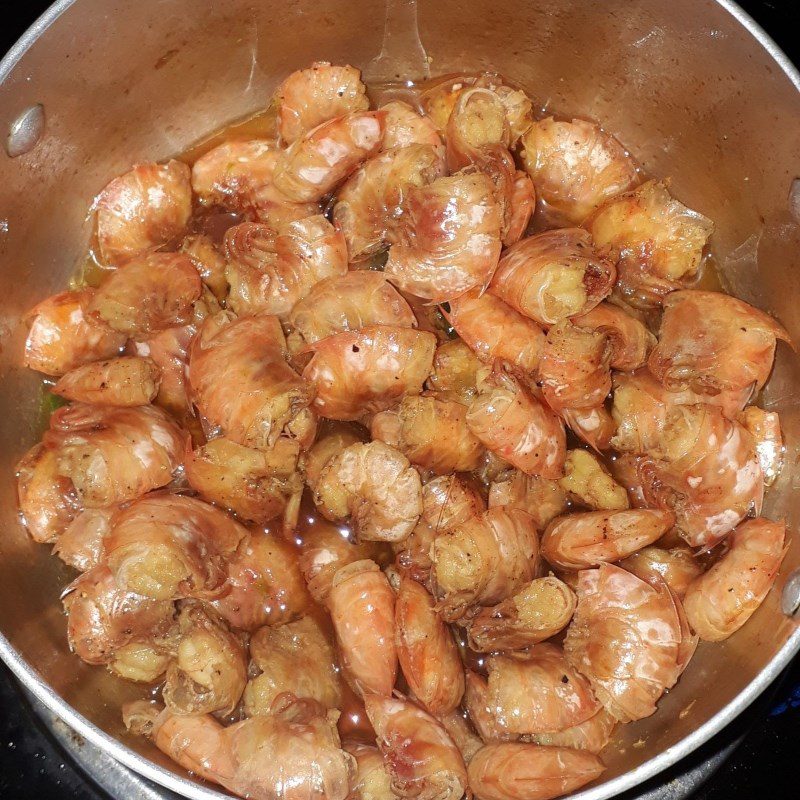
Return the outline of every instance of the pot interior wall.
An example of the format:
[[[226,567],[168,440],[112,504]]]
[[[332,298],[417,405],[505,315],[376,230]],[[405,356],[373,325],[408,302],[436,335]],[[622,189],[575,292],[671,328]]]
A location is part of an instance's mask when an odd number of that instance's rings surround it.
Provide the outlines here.
[[[25,312],[39,300],[64,286],[88,240],[87,210],[104,183],[136,161],[170,157],[220,125],[264,108],[274,85],[291,70],[321,59],[364,66],[381,49],[384,3],[353,0],[254,2],[250,0],[79,0],[67,8],[11,70],[0,88],[0,132],[31,102],[45,105],[47,135],[30,154],[13,160],[0,154],[0,262],[3,285],[0,313],[0,630],[55,691],[103,730],[122,737],[119,701],[142,693],[68,654],[58,595],[70,575],[44,548],[31,543],[16,519],[13,473],[14,463],[40,434],[40,379],[20,367]],[[726,9],[709,0],[598,0],[492,0],[419,0],[420,31],[434,74],[492,68],[524,87],[540,106],[557,114],[586,116],[602,121],[654,175],[669,178],[676,197],[716,221],[712,252],[728,285],[742,297],[775,314],[800,342],[800,233],[788,200],[791,182],[800,172],[800,95],[769,55]],[[749,626],[722,646],[701,647],[691,667],[654,717],[623,728],[616,744],[607,750],[608,778],[633,768],[695,730],[751,682],[795,628],[777,609],[784,577],[800,563],[800,539],[794,540],[775,589]],[[785,517],[797,533],[799,511],[791,496],[797,480],[800,369],[797,358],[781,345],[774,375],[763,397],[768,407],[780,411],[788,446],[785,470],[768,498],[767,514]],[[130,740],[130,746],[163,762],[142,740]]]

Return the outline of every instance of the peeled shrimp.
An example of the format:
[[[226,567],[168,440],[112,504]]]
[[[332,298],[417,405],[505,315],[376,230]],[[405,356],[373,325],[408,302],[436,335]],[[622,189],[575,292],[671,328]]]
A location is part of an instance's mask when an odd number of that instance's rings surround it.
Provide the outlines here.
[[[359,743],[360,742],[343,742],[343,748],[354,757],[357,763],[357,774],[349,796],[351,800],[393,800],[397,797],[391,789],[391,780],[384,762],[383,757],[376,746]]]
[[[729,549],[708,571],[695,579],[688,587],[684,601],[687,618],[692,628],[706,641],[722,641],[743,626],[761,604],[772,587],[785,554],[785,523],[759,518],[746,521],[736,528],[729,540]]]
[[[97,236],[101,255],[106,262],[115,265],[127,259],[158,248],[181,236],[189,221],[192,210],[192,200],[189,168],[179,161],[171,160],[165,164],[145,163],[114,179],[103,190],[96,200],[97,220]]]
[[[573,319],[573,323],[581,329],[594,330],[606,336],[610,351],[609,364],[613,369],[628,372],[638,369],[646,363],[648,355],[656,343],[656,339],[643,323],[617,306],[603,301],[587,313]]]
[[[764,484],[767,488],[774,483],[780,473],[784,459],[785,448],[778,413],[765,411],[755,406],[749,406],[743,410],[739,416],[738,420],[749,432],[754,439],[756,452],[764,478]]]
[[[626,509],[630,506],[625,488],[615,482],[605,467],[594,454],[582,449],[575,449],[568,451],[564,469],[565,475],[559,482],[562,488],[566,490],[573,499],[593,510],[607,510],[616,511]]]
[[[541,745],[572,748],[598,754],[606,747],[618,722],[603,707],[596,714],[586,721],[576,726],[559,731],[535,734],[529,737],[531,741]]]
[[[205,234],[196,234],[185,237],[180,246],[180,251],[188,255],[199,274],[204,285],[208,287],[218,301],[224,300],[228,292],[228,283],[225,273],[227,262],[225,257],[215,244],[211,237]]]
[[[433,122],[429,117],[419,114],[407,103],[400,101],[392,101],[382,106],[380,110],[385,113],[385,130],[382,147],[385,151],[397,147],[405,147],[415,144],[427,145],[442,148],[442,140]]]
[[[695,558],[690,548],[678,546],[665,549],[657,545],[646,547],[620,561],[620,566],[648,583],[657,585],[661,579],[679,599],[683,599],[689,586],[703,571],[702,565]]]
[[[541,530],[553,519],[566,511],[568,499],[566,492],[559,481],[528,475],[518,470],[506,470],[496,477],[490,486],[488,501],[489,507],[504,506],[517,508],[531,515],[537,528]]]
[[[105,547],[105,539],[111,531],[111,519],[116,511],[116,507],[108,508],[88,508],[80,512],[66,528],[55,543],[53,551],[64,562],[80,572],[85,572],[97,566],[103,558]]]
[[[94,362],[77,367],[62,377],[50,391],[70,401],[99,405],[116,406],[137,406],[149,404],[157,395],[160,382],[160,369],[152,359],[133,356],[125,356],[106,361]]]
[[[24,366],[50,375],[60,376],[84,364],[118,355],[128,338],[88,312],[96,293],[91,288],[78,291],[60,293],[44,300],[31,310],[28,316],[31,321],[25,345]]]
[[[471,348],[462,339],[454,339],[442,343],[436,348],[431,373],[428,379],[428,387],[443,399],[455,400],[468,406],[477,393],[477,373],[484,367]]]

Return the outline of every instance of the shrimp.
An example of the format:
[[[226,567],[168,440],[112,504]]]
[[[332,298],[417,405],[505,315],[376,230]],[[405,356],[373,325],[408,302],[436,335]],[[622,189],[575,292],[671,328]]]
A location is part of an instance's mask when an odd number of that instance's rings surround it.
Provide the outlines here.
[[[401,224],[395,234],[384,271],[387,277],[402,290],[432,302],[449,301],[474,288],[483,289],[488,285],[497,267],[501,248],[500,236],[502,220],[501,209],[495,197],[491,180],[481,173],[460,173],[447,177],[441,177],[424,187],[412,187],[408,192]]]
[[[314,700],[327,709],[338,709],[342,703],[341,681],[337,670],[333,645],[317,619],[311,616],[306,616],[278,627],[265,626],[255,631],[250,641],[250,653],[258,674],[250,679],[245,690],[243,699],[244,711],[249,716],[269,713],[276,698],[285,691],[299,698],[306,698]]]
[[[765,599],[774,582],[787,549],[785,545],[785,523],[759,518],[746,521],[736,528],[729,539],[729,549],[707,572],[699,576],[689,585],[684,599],[686,614],[690,625],[704,641],[720,641],[727,638],[744,625]]]
[[[311,67],[294,72],[285,79],[275,92],[275,99],[278,110],[278,132],[283,142],[290,145],[323,122],[352,112],[365,111],[369,106],[365,86],[360,79],[360,71],[352,66],[336,66],[326,62],[315,62]]]
[[[616,425],[612,416],[603,405],[587,409],[564,409],[560,412],[562,418],[571,432],[596,451],[600,452],[609,449],[612,443],[612,439],[616,432]]]
[[[247,530],[220,509],[190,497],[166,493],[150,495],[115,513],[111,521],[111,531],[105,539],[105,561],[121,588],[158,600],[185,598],[213,599],[223,594],[228,573],[228,561],[247,534]]]
[[[777,338],[791,344],[788,332],[772,317],[740,300],[721,293],[695,290],[683,290],[671,293],[665,300],[658,343],[650,355],[648,365],[651,372],[668,390],[691,389],[701,395],[715,395],[722,391],[761,390],[772,368]]]
[[[400,451],[379,441],[374,441],[366,444],[358,443],[350,445],[332,458],[323,469],[314,489],[314,500],[323,515],[332,521],[351,520],[356,535],[360,540],[383,541],[400,541],[406,538],[416,525],[422,512],[422,488],[419,474]]]
[[[224,246],[228,259],[226,277],[231,286],[227,305],[240,315],[264,312],[285,319],[295,304],[308,294],[315,284],[325,278],[343,275],[347,272],[347,253],[345,239],[323,216],[318,215],[290,222],[277,231],[262,223],[243,223],[228,229],[225,234]]]
[[[189,437],[161,410],[151,406],[120,408],[74,404],[57,410],[50,418],[50,430],[45,433],[43,441],[57,450],[58,474],[69,479],[84,506],[97,508],[135,499],[154,489],[167,485],[180,465]]]
[[[391,789],[391,781],[383,757],[377,747],[355,742],[343,742],[343,748],[355,758],[357,765],[357,774],[349,796],[350,800],[393,800],[397,797]]]
[[[180,246],[180,252],[185,253],[191,260],[200,276],[204,286],[208,287],[218,301],[223,301],[227,296],[229,287],[225,272],[227,264],[227,260],[217,247],[211,237],[205,234],[194,234],[184,238]]]
[[[503,104],[497,94],[490,89],[478,86],[462,89],[449,116],[446,128],[446,141],[448,168],[453,172],[475,163],[481,152],[497,146],[507,148],[511,146],[511,132]]]
[[[357,420],[367,415],[388,409],[403,396],[419,394],[426,379],[430,373],[436,344],[434,334],[392,325],[368,325],[355,332],[340,333],[310,345],[314,355],[302,374],[304,380],[315,386],[314,408],[321,416],[339,420]]]
[[[468,767],[469,784],[477,800],[547,800],[571,793],[599,777],[605,769],[601,760],[593,753],[564,747],[551,747],[525,743],[506,742],[486,745],[476,753]]]
[[[527,738],[536,744],[554,747],[564,747],[586,751],[595,755],[601,752],[609,742],[618,722],[602,706],[599,711],[587,721],[561,731],[534,734]]]
[[[466,768],[460,752],[442,724],[435,718],[411,702],[400,697],[370,695],[364,698],[367,714],[376,732],[378,745],[391,778],[391,789],[397,796],[419,800],[460,800],[468,786]]]
[[[58,448],[38,442],[27,452],[16,466],[17,494],[22,521],[34,541],[41,543],[55,543],[81,511],[81,503],[74,486],[69,478],[60,474],[59,465],[60,457]]]
[[[135,339],[145,339],[157,331],[186,324],[192,320],[194,303],[200,298],[202,286],[200,277],[190,258],[182,253],[153,253],[134,258],[112,274],[94,294],[88,304],[87,310],[115,330]]]
[[[191,347],[188,376],[194,402],[212,426],[219,428],[220,432],[238,444],[265,450],[274,444],[285,427],[310,405],[314,388],[293,371],[285,361],[286,343],[277,317],[264,314],[234,319],[227,311],[205,320]]]
[[[434,599],[422,585],[411,578],[405,576],[400,582],[395,605],[395,627],[398,659],[404,676],[413,695],[426,710],[435,716],[447,714],[455,710],[461,700],[464,690],[464,670],[452,633],[436,611]]]
[[[618,275],[617,291],[629,302],[643,308],[659,306],[668,293],[685,285],[695,277],[700,267],[704,248],[713,230],[713,223],[703,215],[688,208],[672,198],[662,182],[648,181],[636,189],[609,200],[584,223],[599,247],[610,249],[617,263]]]
[[[498,359],[519,370],[523,376],[531,376],[536,372],[545,343],[545,333],[537,323],[521,314],[492,294],[480,294],[477,290],[473,290],[450,302],[450,309],[446,317],[457,333],[482,361],[490,363]]]
[[[678,598],[682,600],[692,582],[703,573],[702,565],[697,561],[689,548],[680,546],[665,549],[657,545],[648,546],[620,561],[618,565],[656,587],[661,579]]]
[[[96,200],[97,236],[101,256],[106,263],[116,265],[128,259],[158,248],[180,237],[185,230],[192,212],[192,198],[189,167],[179,161],[171,160],[165,164],[147,163],[141,164],[111,181],[102,191]]]
[[[470,517],[447,533],[438,535],[434,540],[431,552],[436,592],[443,617],[450,622],[463,617],[471,606],[495,604],[514,594],[535,577],[539,567],[539,545],[532,518],[524,512],[514,508],[494,507],[478,516]]]
[[[284,195],[294,202],[317,202],[334,189],[364,161],[377,153],[382,143],[385,113],[378,111],[357,111],[324,122],[297,139],[278,158],[273,175],[274,186]]]
[[[568,661],[588,679],[597,698],[614,718],[622,723],[648,717],[656,711],[656,703],[665,690],[673,686],[683,668],[679,661],[683,636],[676,601],[664,583],[654,587],[622,569],[603,563],[598,569],[582,570],[578,575],[578,606],[564,641],[564,648]]]
[[[386,151],[399,147],[405,147],[416,144],[427,145],[442,149],[442,140],[435,125],[429,117],[419,114],[407,103],[400,101],[392,101],[382,106],[380,110],[385,113],[385,129],[382,150]]]
[[[595,307],[610,294],[616,275],[615,265],[596,250],[588,233],[578,228],[550,230],[523,239],[508,249],[501,258],[489,290],[522,314],[547,327],[568,318],[583,315]]]
[[[323,470],[330,460],[352,444],[365,442],[367,437],[361,427],[354,424],[338,422],[340,423],[329,423],[323,436],[314,443],[302,460],[302,467],[307,485],[313,492],[318,484]]]
[[[80,572],[85,572],[97,566],[103,558],[106,538],[111,530],[111,519],[117,507],[90,509],[81,510],[59,536],[54,544],[53,551],[62,561]]]
[[[506,201],[506,210],[503,233],[503,245],[508,248],[522,239],[527,230],[536,205],[536,195],[533,183],[525,172],[516,170]]]
[[[306,613],[312,603],[297,562],[296,549],[272,532],[259,532],[250,534],[242,540],[235,553],[228,557],[227,580],[221,596],[212,600],[211,604],[232,627],[251,632],[265,625],[278,626],[294,620]]]
[[[457,709],[446,715],[439,715],[437,718],[460,751],[466,765],[478,750],[483,746],[483,742],[473,730],[461,709]]]
[[[466,472],[478,467],[483,451],[483,445],[471,432],[466,422],[467,408],[460,403],[427,396],[404,397],[396,408],[374,415],[370,425],[373,440],[380,440],[402,452],[415,466],[438,475],[444,475],[458,471]]]
[[[23,363],[26,367],[52,376],[61,376],[74,369],[85,364],[119,355],[128,338],[88,312],[96,290],[84,289],[79,291],[61,293],[46,299],[33,308],[28,315],[30,326],[26,340]]]
[[[653,543],[673,526],[676,517],[671,512],[648,509],[632,509],[634,510],[580,512],[556,518],[547,528],[541,540],[541,553],[552,566],[563,569],[577,570],[624,558]]]
[[[623,147],[614,137],[594,124],[583,120],[557,121],[550,117],[532,123],[522,138],[523,161],[540,197],[557,216],[568,224],[579,224],[596,208],[608,199],[631,188],[638,180],[638,172],[635,164]]]
[[[433,361],[432,370],[427,382],[428,388],[436,393],[439,398],[458,401],[468,406],[477,394],[477,373],[484,367],[471,348],[462,340],[456,339],[441,343],[436,349]]]
[[[363,560],[341,567],[334,576],[326,604],[335,630],[344,676],[355,692],[366,700],[374,694],[390,696],[394,687],[398,663],[395,639],[395,597],[387,579],[376,563],[370,560]]]
[[[299,498],[303,488],[303,482],[298,471],[299,443],[281,436],[269,450],[258,450],[240,445],[224,437],[210,439],[203,447],[187,452],[184,465],[187,482],[206,499],[229,509],[242,519],[262,525],[285,512],[292,506],[292,498]]]
[[[481,383],[479,396],[470,404],[467,416],[467,424],[474,435],[489,449],[514,466],[527,474],[550,478],[561,477],[566,453],[566,441],[563,423],[518,380],[510,374],[495,366],[489,376]]]
[[[785,447],[778,413],[765,411],[755,406],[750,406],[742,411],[738,418],[739,422],[745,427],[754,439],[756,453],[764,478],[764,484],[767,488],[774,483],[781,471],[784,461]]]
[[[629,508],[628,496],[624,488],[616,483],[600,460],[591,453],[581,448],[568,451],[564,469],[565,475],[559,482],[562,488],[568,492],[570,497],[591,509],[598,510],[620,511]]]
[[[658,454],[667,417],[672,407],[672,401],[669,395],[645,368],[630,374],[615,374],[613,380],[613,398],[612,413],[617,429],[611,442],[615,449],[628,453],[649,453]]]
[[[74,402],[111,406],[123,406],[127,407],[145,405],[151,402],[157,395],[160,382],[160,370],[157,364],[149,358],[133,356],[125,356],[106,361],[94,362],[77,367],[61,377],[52,389],[52,393]]]
[[[463,704],[469,719],[483,742],[509,741],[519,739],[516,735],[503,731],[497,724],[497,719],[490,708],[488,702],[488,684],[486,678],[471,670],[466,669],[466,686]]]
[[[620,308],[607,302],[602,302],[590,311],[573,319],[573,323],[581,329],[595,331],[606,336],[610,351],[609,366],[616,370],[631,372],[638,369],[646,364],[648,355],[656,343],[656,338],[643,323]]]
[[[567,494],[559,481],[528,475],[516,469],[502,471],[492,482],[489,489],[488,507],[506,506],[521,509],[532,516],[537,529],[543,529],[550,521],[564,512],[568,504]]]
[[[403,208],[412,187],[423,187],[444,176],[445,168],[441,145],[412,144],[384,151],[365,162],[344,184],[338,191],[332,219],[345,236],[350,262],[362,261],[388,245],[402,217]]]
[[[499,604],[481,609],[467,621],[467,634],[470,648],[478,652],[490,652],[500,650],[520,650],[550,638],[566,628],[572,618],[576,605],[575,595],[567,585],[556,577],[550,576],[542,578],[536,578]]]

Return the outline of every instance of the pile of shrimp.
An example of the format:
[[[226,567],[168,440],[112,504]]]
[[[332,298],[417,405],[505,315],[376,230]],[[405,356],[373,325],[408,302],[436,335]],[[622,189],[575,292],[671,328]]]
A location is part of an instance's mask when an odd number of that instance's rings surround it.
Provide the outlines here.
[[[535,117],[530,98],[492,74],[444,79],[419,91],[416,105],[394,100],[372,111],[357,69],[319,63],[290,75],[275,93],[276,138],[225,140],[193,162],[141,163],[109,183],[96,200],[96,254],[103,280],[47,299],[32,309],[24,360],[64,402],[18,468],[20,514],[31,536],[80,573],[62,593],[70,646],[80,659],[143,685],[142,700],[124,707],[125,723],[194,774],[254,800],[460,800],[544,800],[577,790],[603,773],[602,751],[619,726],[650,716],[690,662],[699,639],[720,642],[742,627],[768,594],[785,553],[785,524],[760,517],[764,490],[779,473],[783,449],[779,416],[751,404],[770,375],[777,341],[790,338],[772,317],[729,295],[696,288],[713,223],[672,197],[665,182],[646,179],[621,144],[595,123]]]

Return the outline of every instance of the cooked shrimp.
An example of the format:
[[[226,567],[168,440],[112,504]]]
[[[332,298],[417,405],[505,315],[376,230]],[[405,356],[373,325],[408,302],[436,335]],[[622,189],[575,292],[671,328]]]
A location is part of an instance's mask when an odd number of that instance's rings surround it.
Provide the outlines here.
[[[350,177],[338,191],[333,213],[334,224],[344,233],[350,261],[357,262],[369,257],[387,245],[402,218],[404,206],[411,188],[426,186],[446,173],[441,145],[412,144],[387,150],[368,160]]]
[[[511,144],[511,132],[503,104],[497,94],[488,88],[475,86],[461,90],[449,116],[446,129],[446,141],[448,168],[453,172],[475,163],[481,151],[497,146],[508,148]]]
[[[518,470],[505,470],[493,480],[490,486],[488,500],[489,507],[506,506],[520,509],[531,515],[537,528],[541,530],[553,519],[563,513],[567,509],[568,500],[566,492],[559,481],[528,475]]]
[[[581,329],[594,330],[606,336],[610,350],[609,364],[613,369],[628,372],[638,369],[646,364],[648,355],[656,343],[656,339],[643,323],[626,312],[618,306],[606,302],[602,302],[587,313],[573,319],[574,324]]]
[[[225,275],[231,286],[227,305],[240,315],[262,312],[276,315],[284,320],[295,304],[309,293],[313,286],[322,279],[345,274],[347,270],[347,252],[344,237],[321,214],[288,223],[277,232],[263,223],[243,223],[228,229],[225,234],[224,246],[229,261]]]
[[[629,453],[650,453],[659,454],[665,423],[672,406],[672,399],[660,384],[645,368],[630,374],[615,374],[613,380],[614,391],[613,396],[612,414],[616,424],[616,432],[611,442],[615,449]]]
[[[31,322],[25,345],[24,366],[51,375],[60,376],[84,364],[119,355],[126,341],[126,337],[89,313],[89,308],[96,292],[90,288],[78,291],[61,293],[44,300],[31,310],[28,316]]]
[[[432,334],[408,328],[386,325],[368,325],[355,332],[340,333],[310,345],[315,354],[303,373],[304,379],[317,387],[313,406],[319,414],[330,419],[355,420],[390,407],[404,395],[419,394],[431,370],[436,341]]]
[[[107,263],[116,265],[127,259],[156,249],[181,236],[185,230],[192,212],[192,198],[189,167],[179,161],[171,160],[165,164],[145,163],[114,179],[103,190],[96,200],[97,222],[97,237],[102,257]]]
[[[70,479],[83,505],[90,507],[102,507],[138,498],[148,492],[168,484],[181,463],[189,438],[161,409],[150,406],[119,408],[74,404],[60,409],[50,417],[50,430],[44,434],[44,443],[58,450],[58,474]]]
[[[358,539],[377,541],[401,541],[413,530],[422,512],[422,489],[419,474],[401,452],[379,441],[374,441],[366,444],[356,443],[348,446],[326,464],[314,489],[314,501],[325,517],[333,521],[351,520]]]
[[[244,538],[234,553],[227,557],[227,580],[221,596],[211,602],[214,607],[232,627],[251,632],[265,625],[278,626],[296,619],[306,613],[311,603],[297,560],[297,550],[274,533],[254,532]]]
[[[403,397],[398,406],[373,416],[370,427],[373,439],[382,441],[400,451],[416,466],[439,475],[443,475],[458,471],[466,472],[478,467],[483,451],[483,445],[471,432],[466,422],[467,408],[459,402],[439,399],[433,396]]]
[[[357,765],[357,774],[349,796],[350,800],[393,800],[397,797],[391,789],[391,780],[382,755],[376,746],[353,742],[343,742],[343,748],[355,758]]]
[[[478,516],[470,517],[452,530],[435,538],[431,552],[433,564],[436,593],[441,599],[440,606],[444,618],[450,621],[463,617],[470,606],[495,604],[514,594],[535,577],[539,566],[538,540],[532,518],[524,512],[514,508],[494,507]]]
[[[311,616],[305,616],[300,619],[277,627],[265,626],[255,631],[250,641],[250,655],[259,674],[249,680],[243,696],[244,711],[249,716],[269,713],[276,698],[284,692],[291,692],[295,697],[315,700],[327,709],[338,709],[342,703],[341,682],[336,664],[333,644],[317,619]]]
[[[475,436],[489,449],[514,466],[528,474],[549,478],[561,477],[566,451],[566,442],[563,423],[516,378],[496,366],[489,376],[481,383],[479,396],[471,403],[467,416],[467,424]]]
[[[466,686],[463,704],[469,719],[483,742],[508,741],[518,739],[516,735],[504,731],[498,726],[496,717],[488,703],[488,684],[486,678],[467,668],[466,673]]]
[[[200,297],[202,286],[200,277],[190,258],[186,254],[174,253],[155,253],[137,257],[125,263],[124,267],[112,273],[100,288],[96,290],[88,305],[88,311],[119,332],[136,339],[144,339],[156,332],[175,326],[184,325],[192,320],[194,302]]]
[[[509,247],[522,239],[526,232],[536,205],[536,195],[533,183],[526,173],[520,170],[516,170],[510,190],[506,200],[506,209],[503,233],[503,245]]]
[[[697,561],[689,548],[678,546],[665,549],[657,545],[646,547],[620,561],[618,565],[656,587],[661,579],[679,599],[683,599],[689,586],[703,571],[702,565]]]
[[[409,688],[421,705],[433,715],[438,716],[452,712],[460,703],[464,690],[464,669],[452,633],[436,612],[434,599],[422,585],[408,577],[401,579],[396,599],[395,612],[395,623],[398,660]]]
[[[397,796],[418,800],[459,800],[467,789],[467,774],[462,756],[452,739],[439,721],[408,700],[397,697],[370,695],[365,698],[366,711],[377,735],[377,741],[391,778],[391,788]]]
[[[262,314],[236,319],[226,312],[207,319],[192,343],[189,366],[189,381],[195,404],[210,423],[235,442],[244,446],[266,449],[273,445],[286,425],[311,403],[313,387],[297,375],[285,361],[286,343],[277,317]]]
[[[564,641],[564,649],[570,663],[589,679],[596,696],[607,710],[621,723],[648,717],[656,711],[656,703],[666,689],[673,686],[683,668],[679,663],[682,634],[676,601],[664,583],[656,589],[623,569],[604,563],[597,569],[582,570],[578,576],[578,604],[575,616]]]
[[[597,754],[601,752],[609,742],[618,722],[602,707],[595,715],[583,723],[561,731],[535,734],[529,737],[531,741],[540,745],[571,748]]]
[[[784,461],[785,447],[778,413],[765,411],[755,406],[750,406],[743,410],[739,416],[738,420],[749,432],[754,439],[756,452],[764,478],[764,484],[767,488],[774,483],[781,471]]]
[[[431,373],[428,379],[428,387],[441,398],[453,400],[469,405],[477,393],[477,373],[483,366],[469,346],[462,340],[456,339],[443,342],[436,348]]]
[[[468,764],[472,757],[483,745],[481,738],[474,732],[461,709],[457,709],[446,715],[439,715],[437,718],[460,751],[465,763]]]
[[[564,469],[565,475],[559,482],[562,488],[575,500],[593,510],[624,510],[630,506],[625,489],[614,481],[608,471],[595,455],[583,449],[575,449],[568,451]]]
[[[367,110],[369,106],[365,86],[360,79],[360,71],[352,66],[336,66],[326,62],[315,62],[311,67],[294,72],[285,79],[274,94],[278,110],[278,131],[283,142],[289,145],[320,124],[348,113]]]
[[[407,103],[400,101],[392,101],[382,106],[380,110],[385,113],[385,130],[382,147],[385,152],[397,147],[405,147],[416,144],[428,145],[442,149],[442,140],[433,122],[429,117],[419,114]]]
[[[599,777],[605,769],[601,759],[589,752],[563,747],[548,747],[535,744],[507,742],[487,745],[476,753],[469,765],[468,772],[469,785],[478,800],[547,800],[569,794]]]
[[[377,153],[383,138],[385,114],[379,111],[360,111],[350,113],[322,123],[296,140],[279,157],[273,173],[274,186],[284,195],[295,202],[311,202],[318,201],[331,191],[364,161]]]
[[[366,699],[374,694],[390,696],[394,687],[397,670],[397,652],[395,640],[395,596],[385,575],[374,561],[364,560],[349,564],[339,569],[334,576],[326,604],[335,630],[344,676],[355,692]]]
[[[103,558],[105,547],[105,539],[111,531],[111,519],[116,511],[116,507],[108,508],[91,508],[82,510],[66,528],[55,543],[53,551],[64,562],[80,572],[85,572],[97,566]]]
[[[616,425],[612,416],[603,405],[588,409],[563,409],[561,415],[568,428],[585,443],[598,452],[611,448],[612,439],[616,431]]]
[[[589,234],[577,228],[546,231],[526,238],[509,248],[500,261],[491,283],[491,291],[522,314],[545,326],[549,326],[567,318],[585,314],[600,303],[611,291],[616,275],[614,265],[594,248]]]
[[[649,180],[633,191],[613,198],[604,205],[585,223],[598,247],[609,248],[617,262],[618,276],[617,289],[627,301],[641,307],[659,306],[667,294],[691,281],[699,270],[705,245],[713,230],[712,221],[671,198],[664,183]]]
[[[532,123],[522,138],[524,164],[536,187],[538,196],[566,223],[579,224],[604,201],[632,187],[638,180],[637,168],[629,155],[615,138],[595,124],[583,120],[557,121],[550,117]]]
[[[300,446],[296,441],[281,436],[270,449],[262,450],[244,447],[224,437],[216,437],[203,446],[187,453],[184,465],[188,483],[206,499],[231,510],[244,520],[262,524],[284,513],[291,504],[293,498],[299,498],[303,488],[303,482],[297,469]]]
[[[204,285],[209,288],[219,302],[225,299],[229,288],[225,273],[227,262],[225,257],[209,235],[203,234],[194,234],[185,237],[180,246],[180,252],[184,253],[190,258]]]
[[[313,492],[316,488],[323,470],[330,460],[352,444],[365,442],[368,437],[361,427],[355,424],[338,422],[327,424],[325,433],[314,443],[302,460],[302,466],[307,484]]]
[[[227,561],[247,534],[247,530],[220,509],[189,497],[166,493],[150,495],[115,513],[111,521],[111,531],[104,541],[106,562],[120,587],[157,600],[177,599],[181,597],[211,599],[224,593],[228,569]]]
[[[423,187],[414,187],[409,190],[400,227],[395,235],[385,268],[385,275],[402,290],[433,302],[443,302],[453,299],[473,288],[486,288],[497,266],[501,247],[501,209],[495,197],[491,180],[480,173],[460,173],[449,177],[442,177]]]
[[[575,595],[569,587],[555,576],[534,579],[515,594],[497,605],[483,608],[466,622],[469,645],[474,651],[489,652],[501,650],[520,650],[548,639],[566,628],[572,618],[576,604]]]
[[[160,370],[157,364],[149,358],[126,356],[106,361],[94,362],[77,367],[62,377],[50,391],[68,400],[76,402],[112,406],[137,406],[149,404],[157,395],[160,382]]]
[[[490,363],[498,359],[519,370],[523,376],[532,376],[536,371],[545,342],[545,334],[536,322],[521,314],[492,294],[480,294],[478,290],[473,290],[450,302],[450,310],[445,316],[458,334],[483,362]]]
[[[708,571],[695,579],[688,587],[685,598],[685,611],[691,626],[705,641],[722,641],[742,627],[762,603],[772,586],[787,550],[785,546],[785,523],[759,518],[744,522],[734,531],[729,540],[729,549]]]
[[[189,347],[196,330],[195,324],[166,329],[143,341],[134,343],[134,351],[139,357],[151,359],[159,368],[160,381],[155,403],[181,420],[186,419],[191,414],[192,406],[188,393],[186,373]]]

